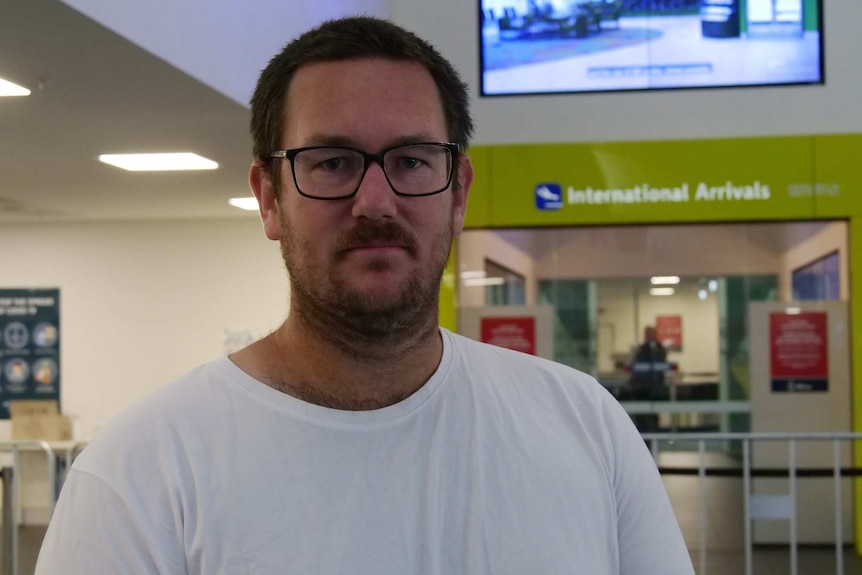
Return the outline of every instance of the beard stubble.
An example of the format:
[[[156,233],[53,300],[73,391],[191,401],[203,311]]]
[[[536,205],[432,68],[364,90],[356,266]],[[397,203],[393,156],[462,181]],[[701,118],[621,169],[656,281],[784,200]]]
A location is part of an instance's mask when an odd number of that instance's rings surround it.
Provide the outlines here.
[[[320,337],[358,355],[367,356],[369,349],[391,349],[436,329],[438,322],[439,292],[442,275],[449,257],[452,242],[451,219],[442,231],[432,239],[431,256],[427,266],[410,275],[402,287],[393,293],[370,293],[350,285],[349,278],[327,277],[326,266],[321,262],[301,258],[299,249],[312,254],[291,232],[282,214],[281,252],[290,277],[292,305],[291,309],[306,327],[311,329]],[[397,224],[391,223],[358,223],[341,233],[336,240],[332,262],[338,263],[353,248],[379,240],[396,243],[404,248],[412,260],[418,255],[418,240]],[[396,264],[390,261],[370,259],[360,263],[370,272],[383,272]]]

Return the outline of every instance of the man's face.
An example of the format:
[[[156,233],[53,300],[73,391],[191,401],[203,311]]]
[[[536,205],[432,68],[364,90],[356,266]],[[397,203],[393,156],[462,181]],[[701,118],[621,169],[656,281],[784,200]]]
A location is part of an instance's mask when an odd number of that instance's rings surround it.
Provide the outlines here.
[[[300,305],[303,313],[325,313],[382,335],[398,327],[405,327],[422,314],[436,312],[440,276],[448,258],[452,237],[461,233],[467,193],[473,173],[467,158],[462,158],[459,173],[460,184],[436,195],[421,197],[399,197],[393,192],[379,164],[371,164],[356,195],[350,199],[322,200],[307,198],[297,193],[288,160],[276,160],[272,169],[281,169],[281,192],[279,202],[267,197],[268,177],[262,176],[257,192],[267,237],[279,240],[290,275],[294,306]],[[319,145],[343,145],[374,153],[396,145],[414,142],[447,142],[448,137],[441,103],[434,80],[420,64],[379,59],[364,59],[306,65],[297,71],[288,90],[282,146],[287,149]]]

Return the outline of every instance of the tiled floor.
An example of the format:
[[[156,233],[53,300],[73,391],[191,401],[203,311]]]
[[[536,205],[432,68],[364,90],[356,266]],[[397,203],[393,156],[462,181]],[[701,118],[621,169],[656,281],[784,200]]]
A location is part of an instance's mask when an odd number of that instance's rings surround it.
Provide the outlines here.
[[[35,571],[35,565],[41,543],[46,531],[46,527],[34,526],[24,526],[19,529],[19,534],[18,575],[32,575]],[[2,550],[0,548],[0,573],[7,575],[4,570],[5,564],[3,561]]]

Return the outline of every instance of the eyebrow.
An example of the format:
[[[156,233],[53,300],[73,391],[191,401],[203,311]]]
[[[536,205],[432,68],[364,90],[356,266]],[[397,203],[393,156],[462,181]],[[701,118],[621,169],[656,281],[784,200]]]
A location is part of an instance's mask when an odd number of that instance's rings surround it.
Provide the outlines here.
[[[361,150],[363,149],[355,139],[345,136],[330,134],[317,134],[312,136],[304,146],[325,146],[348,147]],[[439,138],[432,137],[425,133],[416,133],[418,134],[403,135],[391,141],[381,149],[386,149],[397,146],[425,142],[439,142]]]

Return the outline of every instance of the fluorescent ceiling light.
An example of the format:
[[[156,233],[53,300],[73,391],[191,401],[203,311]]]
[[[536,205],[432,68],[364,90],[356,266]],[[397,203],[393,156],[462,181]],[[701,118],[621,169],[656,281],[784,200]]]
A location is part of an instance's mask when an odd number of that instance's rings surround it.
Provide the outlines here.
[[[667,296],[674,295],[675,289],[671,287],[663,287],[659,288],[651,288],[649,294],[655,296]]]
[[[801,313],[801,308],[799,307],[789,307],[785,309],[785,313],[791,315],[797,315]]]
[[[0,97],[13,96],[27,96],[31,94],[30,90],[6,80],[0,77]]]
[[[172,171],[217,169],[218,163],[193,153],[150,153],[148,154],[104,154],[99,156],[99,161],[130,171]]]
[[[467,279],[463,281],[463,285],[469,287],[489,286],[496,285],[501,285],[505,284],[505,279],[501,277],[487,277],[483,278],[479,278]]]
[[[253,211],[258,210],[258,203],[256,198],[252,196],[253,197],[244,197],[230,198],[228,201],[229,204],[233,206],[244,210]]]
[[[680,283],[680,278],[677,276],[656,276],[651,278],[651,285],[675,285]]]

